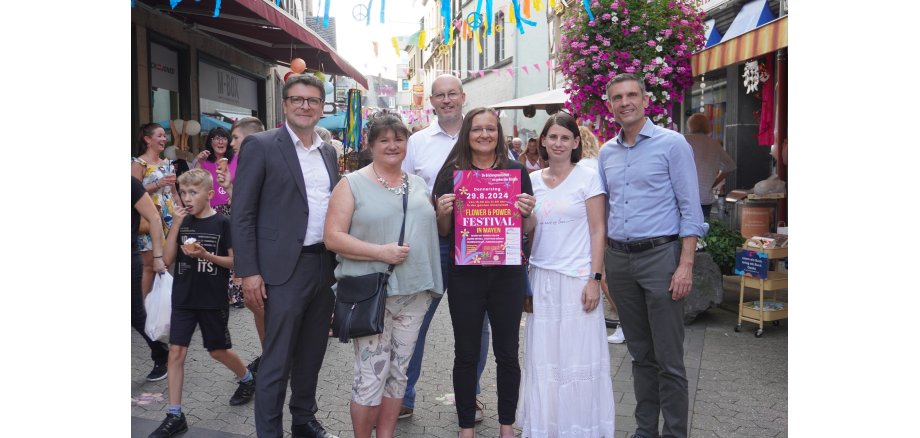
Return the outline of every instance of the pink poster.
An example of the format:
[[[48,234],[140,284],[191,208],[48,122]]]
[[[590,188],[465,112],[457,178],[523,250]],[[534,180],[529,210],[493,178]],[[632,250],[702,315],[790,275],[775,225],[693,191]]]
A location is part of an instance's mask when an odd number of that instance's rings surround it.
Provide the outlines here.
[[[521,265],[521,235],[522,219],[519,211],[514,205],[521,190],[520,170],[510,169],[508,170],[466,170],[454,172],[454,191],[456,198],[454,210],[455,224],[455,265]]]

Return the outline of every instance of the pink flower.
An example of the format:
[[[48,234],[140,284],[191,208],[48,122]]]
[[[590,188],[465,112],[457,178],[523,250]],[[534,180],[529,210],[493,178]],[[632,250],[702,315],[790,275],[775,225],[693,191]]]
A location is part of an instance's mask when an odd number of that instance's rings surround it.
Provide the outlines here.
[[[647,45],[651,47],[653,47],[657,46],[657,45],[656,41],[652,40],[648,40],[650,41],[647,41]]]

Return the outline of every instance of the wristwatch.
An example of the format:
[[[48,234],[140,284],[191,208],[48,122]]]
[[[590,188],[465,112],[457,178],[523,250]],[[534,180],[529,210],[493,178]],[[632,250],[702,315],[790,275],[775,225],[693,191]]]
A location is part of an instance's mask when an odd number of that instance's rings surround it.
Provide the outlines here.
[[[593,279],[597,281],[601,281],[602,277],[602,273],[597,272],[593,274]]]

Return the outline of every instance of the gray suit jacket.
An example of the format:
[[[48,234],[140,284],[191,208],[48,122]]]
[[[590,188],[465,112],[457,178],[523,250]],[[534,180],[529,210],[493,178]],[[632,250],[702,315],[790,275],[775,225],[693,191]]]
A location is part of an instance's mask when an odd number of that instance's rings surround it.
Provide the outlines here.
[[[260,274],[266,284],[274,285],[283,284],[291,277],[303,245],[310,212],[307,201],[307,191],[294,144],[286,127],[248,135],[242,143],[234,182],[231,215],[231,233],[234,256],[234,268],[236,275],[241,277]],[[329,175],[330,191],[340,179],[336,154],[332,146],[325,143],[319,148]]]

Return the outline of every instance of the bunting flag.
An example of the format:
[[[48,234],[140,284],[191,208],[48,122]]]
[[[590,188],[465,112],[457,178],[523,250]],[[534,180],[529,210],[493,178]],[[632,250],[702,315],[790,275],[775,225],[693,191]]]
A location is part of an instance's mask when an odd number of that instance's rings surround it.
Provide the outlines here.
[[[379,46],[377,41],[373,41],[372,43],[373,47],[373,52],[374,50],[375,57],[379,57],[379,53],[378,52]]]
[[[585,9],[587,12],[589,19],[589,21],[594,21],[595,19],[592,12],[590,8],[590,0],[583,0],[583,4]]]
[[[472,70],[452,70],[430,69],[418,69],[417,74],[424,76],[427,72],[434,75],[445,74],[452,74],[458,77],[462,74],[467,74],[470,76],[484,77],[490,73],[500,77],[504,74],[513,77],[519,68],[526,75],[531,75],[531,67],[542,73],[541,63],[536,63],[529,66],[524,66],[494,69]],[[548,59],[545,63],[548,69],[552,68],[553,59]]]
[[[418,42],[418,47],[423,50],[425,50],[427,46],[426,30],[422,29],[420,32]]]
[[[523,16],[527,18],[531,18],[530,9],[530,0],[523,0]]]
[[[556,0],[548,0],[549,4],[549,8],[554,9],[555,9],[556,4]]]
[[[526,24],[530,26],[536,26],[536,22],[528,20],[521,16],[520,9],[520,0],[512,0],[513,8],[509,9],[512,13],[517,22],[517,28],[520,34],[525,34],[523,24]]]
[[[445,28],[444,29],[444,42],[447,43],[449,39],[451,19],[451,1],[441,1],[441,15],[442,15]]]
[[[516,19],[515,10],[513,6],[509,8],[509,23],[513,25],[516,24]]]
[[[493,26],[492,24],[493,8],[493,0],[486,0],[487,30],[487,35],[491,35]]]
[[[347,104],[345,117],[346,121],[345,130],[345,146],[353,148],[355,152],[358,152],[359,145],[361,144],[362,119],[361,98],[361,92],[357,89],[350,89],[347,95]]]
[[[395,50],[396,56],[399,57],[400,55],[400,50],[397,38],[394,35],[391,40],[393,46]]]
[[[170,0],[170,5],[171,9],[175,9],[175,7],[182,1],[180,0]]]
[[[450,36],[447,42],[448,46],[453,46],[454,42],[454,32],[450,32]]]
[[[381,0],[380,15],[380,23],[382,24],[384,23],[385,13],[385,6],[386,0]]]
[[[326,0],[324,7],[323,27],[328,29],[329,23],[329,18],[330,4],[331,0]]]
[[[541,0],[533,0],[533,5],[534,11],[539,12],[542,10],[543,6]]]
[[[221,5],[221,0],[216,0],[215,5],[215,7],[213,17],[218,17]]]
[[[481,41],[479,36],[481,32],[477,31],[476,31],[472,33],[474,33],[474,37],[477,48],[477,53],[480,54],[483,52]]]

